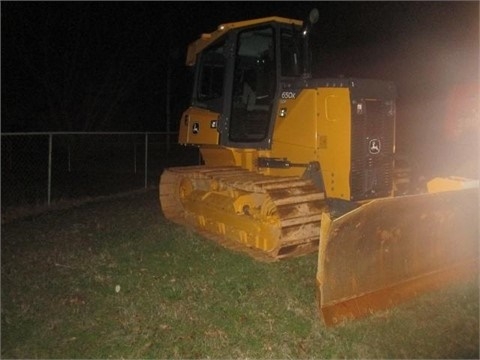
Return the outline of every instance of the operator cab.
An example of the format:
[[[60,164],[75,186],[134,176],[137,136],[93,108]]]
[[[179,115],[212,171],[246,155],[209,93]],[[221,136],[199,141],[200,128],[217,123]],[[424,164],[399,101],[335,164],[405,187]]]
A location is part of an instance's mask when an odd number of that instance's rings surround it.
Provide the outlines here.
[[[270,149],[272,134],[281,86],[287,80],[302,77],[304,68],[304,54],[301,22],[278,18],[258,19],[252,24],[234,23],[235,27],[197,53],[194,88],[191,107],[205,110],[218,115],[217,121],[210,122],[210,129],[218,133],[215,144],[239,148]],[[195,143],[195,137],[190,136],[188,143]]]

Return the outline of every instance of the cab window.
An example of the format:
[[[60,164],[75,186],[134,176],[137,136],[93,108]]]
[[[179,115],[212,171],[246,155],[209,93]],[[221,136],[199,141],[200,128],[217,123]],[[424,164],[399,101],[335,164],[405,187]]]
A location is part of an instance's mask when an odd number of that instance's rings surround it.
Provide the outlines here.
[[[225,65],[226,61],[224,55],[224,41],[207,49],[202,54],[200,60],[200,65],[198,75],[198,79],[196,95],[196,103],[195,105],[213,110],[219,112],[221,109],[223,99],[225,70]]]

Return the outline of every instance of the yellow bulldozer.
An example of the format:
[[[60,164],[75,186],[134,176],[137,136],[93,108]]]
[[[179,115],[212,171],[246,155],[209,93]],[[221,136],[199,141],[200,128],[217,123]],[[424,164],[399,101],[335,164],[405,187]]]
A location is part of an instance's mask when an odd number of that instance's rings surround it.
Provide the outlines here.
[[[182,115],[179,126],[179,144],[198,146],[204,165],[167,168],[161,175],[159,189],[161,208],[166,218],[179,224],[191,227],[204,236],[232,249],[244,251],[256,259],[271,261],[318,252],[317,290],[320,313],[327,325],[337,324],[346,318],[354,318],[388,307],[428,289],[475,274],[478,268],[478,181],[455,177],[433,179],[425,192],[410,195],[398,189],[408,183],[408,169],[395,168],[395,86],[392,82],[354,78],[312,78],[309,34],[319,15],[314,9],[306,21],[275,17],[270,17],[223,24],[211,33],[206,33],[189,45],[186,64],[194,68],[195,77],[191,105]]]

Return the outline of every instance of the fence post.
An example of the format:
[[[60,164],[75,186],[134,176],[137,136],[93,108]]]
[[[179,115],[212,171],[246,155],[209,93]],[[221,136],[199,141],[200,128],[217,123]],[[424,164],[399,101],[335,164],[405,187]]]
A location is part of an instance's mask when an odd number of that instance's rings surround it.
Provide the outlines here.
[[[68,146],[68,171],[70,174],[71,170],[71,145],[69,141]]]
[[[52,161],[52,142],[53,134],[49,134],[49,141],[48,160],[48,178],[47,197],[47,205],[50,206],[51,200],[51,181]]]
[[[137,165],[136,148],[136,142],[134,137],[133,147],[134,145],[134,174],[138,173],[137,172]]]
[[[147,189],[147,180],[148,162],[148,133],[145,133],[145,189]]]

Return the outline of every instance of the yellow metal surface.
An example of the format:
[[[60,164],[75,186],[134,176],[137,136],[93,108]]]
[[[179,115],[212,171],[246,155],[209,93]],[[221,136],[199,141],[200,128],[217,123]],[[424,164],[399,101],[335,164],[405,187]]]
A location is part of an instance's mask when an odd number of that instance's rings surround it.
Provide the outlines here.
[[[335,325],[346,319],[362,317],[375,311],[388,308],[419,294],[445,285],[454,281],[460,281],[478,273],[479,240],[478,223],[478,189],[465,189],[463,190],[379,199],[366,204],[345,215],[330,222],[322,220],[322,224],[317,278],[319,311],[326,325]]]
[[[315,90],[304,90],[294,99],[282,100],[278,108],[284,109],[287,115],[284,117],[279,116],[278,111],[273,134],[272,149],[268,151],[259,151],[259,156],[277,158],[285,158],[294,163],[307,163],[317,158],[316,145],[317,119],[315,110],[316,106]],[[283,175],[294,176],[301,176],[305,169],[300,167],[297,168],[293,167],[289,169],[259,169],[264,173],[273,176],[279,176]]]
[[[444,191],[449,191],[456,190],[479,187],[479,180],[468,179],[461,177],[453,177],[449,177],[443,178],[438,177],[431,180],[427,183],[427,188],[429,193],[432,193]]]
[[[329,197],[341,199],[350,200],[350,170],[351,162],[350,155],[350,150],[346,151],[344,149],[350,149],[351,133],[351,119],[350,96],[348,88],[320,88],[317,95],[319,120],[318,136],[322,139],[322,147],[319,148],[319,157],[322,168],[322,173],[324,180],[326,192]]]
[[[319,161],[328,197],[350,200],[350,186],[349,182],[350,170],[350,151],[344,151],[350,148],[351,131],[350,94],[348,88],[318,88],[316,89],[305,89],[295,98],[281,101],[279,107],[287,115],[283,117],[278,115],[276,120],[273,134],[272,149],[258,152],[259,156],[277,158],[286,158],[293,163],[306,164],[313,160]],[[273,176],[301,176],[305,168],[301,167],[286,169],[259,169],[262,173]]]
[[[291,19],[280,17],[268,17],[264,18],[228,23],[219,25],[217,29],[211,33],[203,34],[200,38],[189,45],[187,53],[186,66],[192,66],[196,63],[196,55],[208,46],[224,35],[229,31],[233,29],[246,27],[264,23],[275,22],[295,25],[298,26],[302,26],[303,22],[298,20]]]
[[[202,146],[200,149],[201,154],[204,161],[205,165],[214,167],[217,166],[238,166],[251,171],[256,170],[256,161],[258,157],[259,151],[255,149],[242,149],[214,146]],[[283,175],[291,175],[283,173]]]
[[[180,122],[179,131],[179,143],[182,144],[210,145],[214,144],[218,144],[219,136],[216,126],[219,114],[208,110],[195,107],[189,107],[183,114]]]
[[[278,116],[275,122],[272,150],[268,151],[260,151],[259,156],[279,158],[287,158],[294,163],[307,163],[313,160],[319,161],[328,197],[350,200],[350,186],[349,182],[350,170],[350,151],[344,151],[350,148],[351,130],[351,121],[350,94],[348,88],[318,88],[316,89],[304,89],[296,98],[281,101],[279,108],[284,110],[287,115],[283,117]],[[273,169],[263,170],[266,174],[276,176],[283,174],[300,176],[304,168],[292,168],[287,171],[283,169]]]
[[[164,171],[160,180],[160,203],[165,217],[182,225],[190,225],[203,235],[231,248],[248,252],[253,249],[256,258],[267,258],[271,260],[302,255],[314,251],[318,248],[318,234],[320,230],[320,217],[325,208],[324,197],[309,180],[304,180],[294,177],[280,177],[274,178],[251,172],[238,167],[219,167],[199,166],[197,167],[171,168]]]
[[[213,166],[211,167],[220,166],[238,166],[234,153],[231,149],[222,147],[208,146],[201,146],[200,150],[204,163],[208,166]]]

